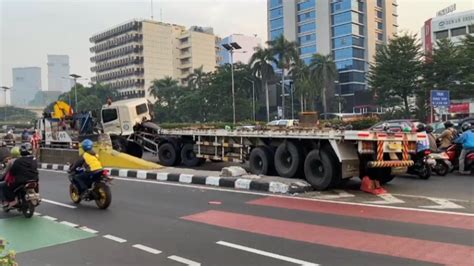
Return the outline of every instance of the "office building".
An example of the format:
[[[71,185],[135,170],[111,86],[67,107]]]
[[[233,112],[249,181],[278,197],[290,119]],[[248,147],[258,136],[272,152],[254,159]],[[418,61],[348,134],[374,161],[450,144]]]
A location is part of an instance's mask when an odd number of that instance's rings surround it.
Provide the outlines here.
[[[422,41],[425,54],[429,55],[436,46],[436,42],[442,39],[448,38],[455,44],[459,44],[467,34],[474,35],[474,10],[468,10],[470,11],[459,12],[442,15],[428,19],[424,24],[421,30]]]
[[[41,67],[24,67],[20,68],[12,68],[13,80],[13,84],[11,94],[11,105],[21,107],[28,106],[29,101],[33,100],[37,92],[41,90]]]
[[[94,44],[89,50],[95,54],[90,58],[94,65],[90,70],[96,73],[91,82],[102,83],[117,91],[122,95],[133,97],[139,96],[155,100],[150,97],[149,90],[153,80],[169,76],[184,82],[193,69],[203,66],[204,71],[213,71],[217,64],[217,48],[216,37],[209,28],[192,27],[188,30],[183,26],[164,23],[151,20],[132,20],[92,36],[89,41]]]
[[[73,84],[69,78],[70,73],[69,56],[67,55],[47,55],[48,77],[48,91],[53,91],[68,92],[71,88]]]
[[[345,99],[345,109],[351,111],[356,102],[354,95],[357,91],[368,89],[366,75],[375,54],[377,45],[386,44],[391,36],[397,31],[397,0],[373,0],[369,1],[355,0],[267,0],[268,26],[268,39],[273,40],[282,35],[288,40],[297,42],[301,58],[306,64],[310,63],[312,55],[316,53],[325,55],[331,54],[336,63],[339,74],[340,88],[337,89]]]
[[[233,34],[227,37],[226,37],[221,40],[220,45],[235,42],[243,48],[236,50],[233,54],[233,63],[241,63],[248,64],[256,48],[262,45],[262,39],[256,36],[248,36],[241,34]],[[225,49],[221,49],[220,54],[220,60],[221,58],[220,64],[222,65],[231,63],[230,56],[229,52]]]

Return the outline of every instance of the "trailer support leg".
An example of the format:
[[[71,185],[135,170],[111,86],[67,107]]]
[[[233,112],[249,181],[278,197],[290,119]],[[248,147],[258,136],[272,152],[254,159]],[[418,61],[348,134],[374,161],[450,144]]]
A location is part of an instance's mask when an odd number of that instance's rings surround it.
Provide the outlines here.
[[[370,179],[368,176],[364,176],[362,179],[361,185],[360,189],[365,192],[376,195],[378,195],[387,193],[387,191],[382,187],[381,186],[379,181],[377,180]]]

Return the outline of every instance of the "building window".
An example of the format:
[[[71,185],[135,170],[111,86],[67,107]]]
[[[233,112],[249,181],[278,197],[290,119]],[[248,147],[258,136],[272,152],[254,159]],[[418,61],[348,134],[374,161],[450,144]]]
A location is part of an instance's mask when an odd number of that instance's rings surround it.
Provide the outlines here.
[[[350,94],[355,92],[356,91],[364,90],[365,89],[365,85],[361,84],[344,84],[340,86],[341,88],[341,94]]]
[[[316,53],[316,46],[314,45],[309,45],[311,46],[301,47],[300,50],[300,54],[303,55],[308,54],[312,54]]]
[[[311,62],[311,57],[306,57],[308,58],[303,58],[304,63],[307,65],[309,65]]]
[[[273,7],[281,6],[282,4],[282,0],[271,0],[270,3],[270,8],[275,8]]]
[[[276,39],[282,35],[283,35],[283,29],[278,29],[276,30],[272,30],[270,33],[270,39],[272,40]]]
[[[278,18],[283,16],[283,8],[276,8],[278,9],[274,9],[270,11],[270,19],[273,19]]]
[[[357,72],[346,72],[344,73],[340,73],[339,76],[339,80],[341,83],[350,82],[365,82],[365,73]]]
[[[301,33],[306,32],[313,31],[317,28],[316,27],[315,23],[309,23],[307,24],[303,24],[305,25],[298,26],[298,33]]]
[[[308,12],[298,15],[298,22],[303,22],[308,20],[315,19],[315,11],[312,11]]]
[[[297,5],[297,10],[299,11],[315,7],[315,0],[301,0]]]
[[[383,23],[379,22],[377,22],[377,28],[381,30],[383,30]]]
[[[377,39],[381,41],[383,41],[383,34],[381,33],[377,33]]]
[[[468,27],[469,33],[474,33],[474,25],[469,25]]]
[[[282,28],[283,28],[283,18],[277,18],[279,19],[275,19],[270,21],[270,25],[271,29]]]
[[[451,37],[466,35],[466,27],[459,27],[461,28],[457,28],[451,29]]]
[[[331,4],[331,9],[333,13],[340,12],[346,10],[350,10],[353,8],[351,7],[356,7],[358,1],[356,0],[338,0]]]
[[[349,60],[337,61],[336,64],[337,69],[341,72],[341,71],[354,70],[359,70],[364,71],[365,69],[365,62],[360,60],[355,60],[351,59]]]
[[[383,1],[381,0],[377,0],[377,7],[382,7],[383,5]]]
[[[447,38],[449,37],[449,33],[448,30],[442,30],[444,31],[439,31],[434,33],[435,35],[435,37],[437,40]]]
[[[303,35],[305,36],[300,36],[298,39],[300,45],[307,43],[314,42],[315,42],[316,38],[316,34],[312,33],[314,34]]]
[[[383,18],[383,14],[382,11],[377,11],[377,17],[381,19]]]

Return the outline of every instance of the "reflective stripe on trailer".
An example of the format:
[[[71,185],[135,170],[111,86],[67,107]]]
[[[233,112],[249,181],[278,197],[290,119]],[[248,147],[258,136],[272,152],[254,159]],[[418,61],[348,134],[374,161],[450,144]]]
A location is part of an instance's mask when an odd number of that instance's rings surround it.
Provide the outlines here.
[[[366,164],[370,168],[377,168],[396,167],[408,167],[413,165],[415,163],[411,160],[405,160],[401,161],[370,161]]]

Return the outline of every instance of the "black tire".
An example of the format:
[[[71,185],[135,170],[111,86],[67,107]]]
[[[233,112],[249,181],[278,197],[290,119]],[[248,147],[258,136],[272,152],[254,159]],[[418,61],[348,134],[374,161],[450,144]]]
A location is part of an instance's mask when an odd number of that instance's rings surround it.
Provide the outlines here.
[[[296,178],[302,171],[303,166],[304,162],[304,156],[301,148],[300,148],[292,142],[284,142],[279,145],[275,153],[274,160],[276,170],[279,176],[289,178]]]
[[[194,151],[194,145],[191,143],[187,143],[183,145],[183,146],[180,153],[181,157],[181,161],[185,166],[190,167],[195,167],[200,165],[205,162],[205,160],[201,158],[196,157],[196,155]]]
[[[429,179],[431,176],[432,172],[431,167],[425,164],[424,164],[420,170],[420,172],[418,174],[419,178],[425,180]]]
[[[435,167],[435,173],[439,176],[446,176],[449,172],[449,166],[445,163],[441,161],[438,161],[436,166]]]
[[[336,175],[335,168],[335,163],[331,160],[331,156],[325,151],[320,151],[316,149],[310,152],[306,157],[304,164],[304,171],[307,181],[317,190],[326,190],[334,183],[334,179]]]
[[[33,203],[29,202],[26,204],[28,205],[23,207],[22,212],[25,218],[30,218],[34,215],[35,209],[36,206]]]
[[[158,153],[160,165],[161,164],[165,166],[173,166],[178,164],[178,156],[176,147],[172,143],[168,142],[163,144],[159,147]]]
[[[71,199],[74,204],[79,204],[81,201],[82,200],[77,187],[73,184],[70,184],[69,187],[69,195]]]
[[[269,148],[265,147],[257,147],[252,150],[249,157],[249,162],[250,172],[256,175],[268,175],[272,173],[272,169],[274,168],[274,156],[272,152]]]
[[[112,196],[111,192],[110,187],[103,183],[98,183],[96,186],[94,193],[99,197],[95,200],[96,204],[99,209],[107,209],[110,205],[112,200]]]

